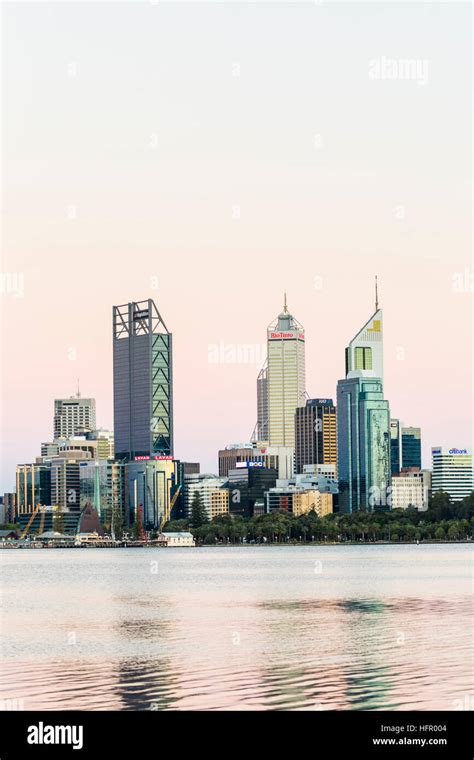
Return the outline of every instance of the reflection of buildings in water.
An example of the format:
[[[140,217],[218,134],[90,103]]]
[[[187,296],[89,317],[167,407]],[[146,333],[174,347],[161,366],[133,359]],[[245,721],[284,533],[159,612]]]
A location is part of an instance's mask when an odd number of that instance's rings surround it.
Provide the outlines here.
[[[174,679],[171,657],[142,657],[138,656],[134,658],[128,658],[119,662],[117,666],[117,676],[118,680],[116,690],[120,697],[122,709],[156,711],[175,709],[177,699],[174,693]]]
[[[77,659],[69,661],[55,659],[44,662],[14,661],[2,667],[2,686],[0,692],[0,700],[4,701],[18,694],[21,705],[19,709],[32,710],[121,710],[123,706],[117,689],[118,681],[113,662],[94,659]],[[15,685],[13,692],[10,686],[10,682]]]
[[[340,645],[338,631],[342,627],[345,615],[337,601],[308,599],[296,601],[277,601],[259,604],[260,609],[267,613],[260,619],[259,634],[261,641],[261,651],[259,658],[260,681],[257,692],[261,695],[261,706],[266,709],[281,707],[285,709],[318,710],[349,709],[347,700],[342,651]],[[266,653],[272,651],[280,654],[269,661]]]
[[[173,694],[173,676],[172,657],[163,654],[163,649],[169,640],[174,638],[170,610],[173,605],[171,598],[143,597],[123,593],[115,597],[119,608],[126,611],[126,615],[114,622],[114,630],[120,639],[126,643],[127,656],[118,659],[116,671],[118,681],[116,687],[121,699],[122,709],[139,710],[155,710],[172,709],[175,701]]]
[[[390,643],[387,637],[388,631],[387,618],[388,606],[379,600],[355,599],[348,599],[339,601],[339,605],[345,614],[345,621],[341,632],[343,649],[347,656],[353,658],[352,662],[344,667],[344,678],[346,682],[346,690],[348,709],[364,710],[383,709],[394,709],[398,706],[393,703],[394,678],[393,669],[387,657],[387,647]],[[375,643],[375,639],[386,640],[386,644]]]

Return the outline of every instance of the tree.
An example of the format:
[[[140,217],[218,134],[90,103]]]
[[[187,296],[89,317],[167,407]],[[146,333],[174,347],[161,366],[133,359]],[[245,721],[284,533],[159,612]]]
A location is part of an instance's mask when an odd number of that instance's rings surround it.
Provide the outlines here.
[[[171,520],[166,523],[163,527],[163,531],[170,532],[184,532],[188,531],[189,527],[189,521],[185,519],[179,519],[177,520]]]
[[[191,507],[191,518],[190,525],[194,528],[198,528],[205,524],[209,522],[207,512],[202,501],[202,498],[200,492],[195,490]]]
[[[123,521],[122,512],[119,507],[114,507],[112,515],[112,521],[111,530],[116,540],[121,540],[123,533]]]
[[[444,540],[445,538],[445,531],[441,526],[437,528],[434,535],[437,540]]]
[[[457,522],[458,521],[453,521],[449,526],[447,535],[450,540],[457,540],[459,537],[459,526]]]
[[[427,514],[427,517],[437,522],[445,519],[449,519],[453,517],[453,509],[449,495],[441,491],[437,491],[432,497]]]

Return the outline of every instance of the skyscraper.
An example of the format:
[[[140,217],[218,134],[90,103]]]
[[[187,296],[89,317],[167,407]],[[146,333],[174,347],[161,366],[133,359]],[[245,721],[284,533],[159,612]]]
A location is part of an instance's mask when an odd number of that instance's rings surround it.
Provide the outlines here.
[[[377,283],[376,288],[375,310],[373,314],[351,341],[346,349],[346,377],[352,372],[360,370],[372,373],[371,376],[380,378],[383,385],[383,318],[382,311],[378,305]]]
[[[378,509],[390,509],[391,456],[390,435],[390,411],[388,401],[384,399],[383,386],[383,353],[382,310],[378,308],[377,286],[376,287],[375,311],[346,349],[346,378],[338,382],[337,397],[339,502],[340,512],[371,511]]]
[[[268,391],[267,368],[267,363],[266,361],[257,378],[257,415],[256,440],[262,442],[268,442]]]
[[[69,438],[74,436],[79,432],[91,431],[95,429],[96,423],[96,418],[95,399],[89,398],[81,398],[78,390],[77,395],[66,399],[56,399],[54,402],[54,438]]]
[[[304,329],[288,311],[285,293],[284,308],[275,321],[269,325],[267,333],[268,368],[267,373],[268,411],[268,434],[270,446],[295,446],[295,429],[294,420],[296,408],[305,405],[305,336]]]
[[[390,509],[389,488],[391,480],[390,461],[390,413],[388,401],[384,400],[382,383],[379,378],[357,376],[359,370],[354,375],[338,382],[337,400],[338,420],[338,463],[339,485],[339,507],[341,512],[370,511],[377,509]]]
[[[403,427],[401,431],[402,441],[402,468],[416,467],[421,468],[421,429],[418,427]]]
[[[148,300],[113,307],[113,360],[114,382],[114,427],[116,459],[127,460],[157,456],[173,457],[173,388],[172,365],[172,335],[168,330],[153,300]]]
[[[391,472],[394,474],[400,472],[402,468],[402,448],[401,425],[399,419],[392,419],[390,422],[390,435],[391,457]]]
[[[336,409],[331,399],[308,399],[305,406],[297,407],[295,415],[295,456],[296,474],[303,473],[305,465],[330,464],[337,465],[337,424]]]

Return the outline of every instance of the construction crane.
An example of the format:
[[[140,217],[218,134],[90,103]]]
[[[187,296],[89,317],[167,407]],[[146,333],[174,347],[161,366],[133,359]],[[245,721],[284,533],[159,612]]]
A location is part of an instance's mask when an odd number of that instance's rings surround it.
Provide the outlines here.
[[[163,528],[166,523],[170,518],[172,510],[180,493],[181,489],[181,484],[174,493],[168,508],[166,508],[162,519],[160,523],[159,531],[162,532]]]
[[[139,539],[145,542],[147,538],[146,533],[144,529],[143,522],[143,509],[141,503],[138,506],[138,512],[139,534]]]
[[[45,520],[46,514],[46,507],[44,507],[41,511],[40,525],[39,530],[39,535],[41,535],[44,531]]]
[[[39,502],[35,507],[28,521],[28,522],[20,536],[20,540],[23,540],[26,536],[33,522],[36,515],[37,515],[41,505]]]

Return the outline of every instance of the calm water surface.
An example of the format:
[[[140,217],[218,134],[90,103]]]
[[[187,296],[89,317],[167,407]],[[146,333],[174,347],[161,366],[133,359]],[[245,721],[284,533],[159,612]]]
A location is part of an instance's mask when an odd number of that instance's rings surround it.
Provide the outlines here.
[[[0,554],[3,587],[1,700],[18,700],[23,709],[276,709],[315,710],[338,709],[472,709],[472,548],[464,545],[258,547],[183,549],[2,550]]]

